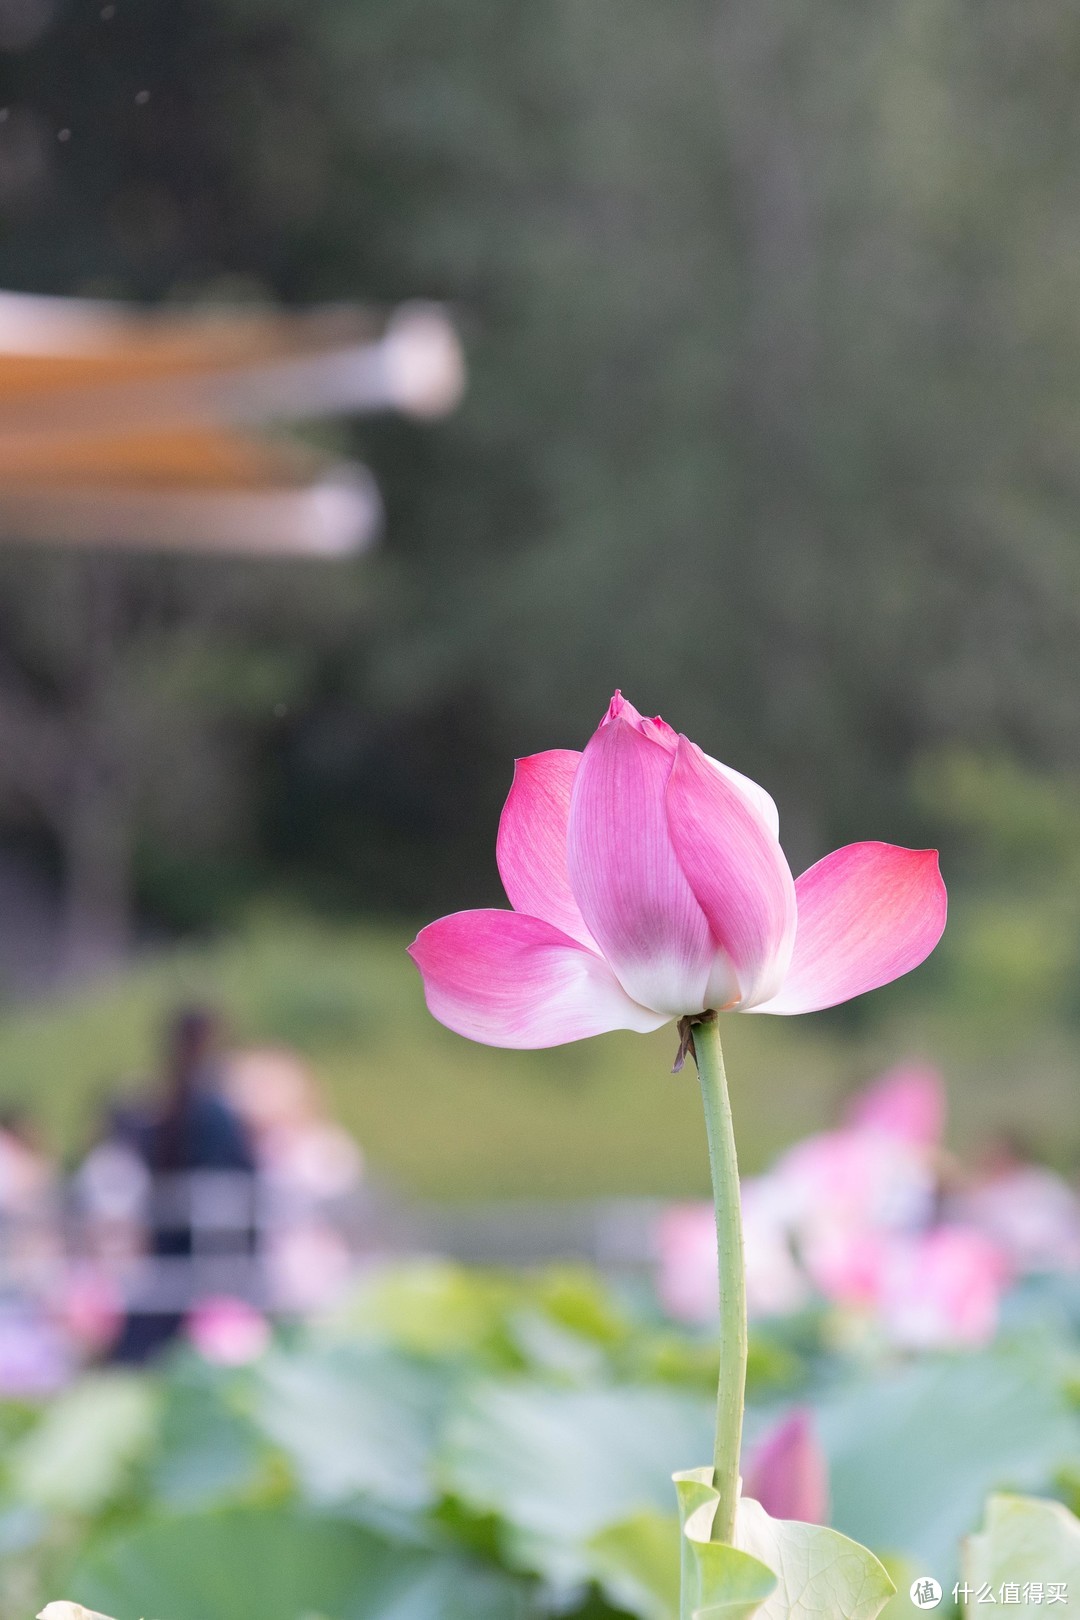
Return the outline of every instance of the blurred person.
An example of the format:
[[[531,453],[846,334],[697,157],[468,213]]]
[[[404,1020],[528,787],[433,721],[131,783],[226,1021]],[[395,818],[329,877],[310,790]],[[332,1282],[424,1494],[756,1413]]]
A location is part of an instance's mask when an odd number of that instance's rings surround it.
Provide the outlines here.
[[[8,1108],[0,1112],[0,1207],[4,1212],[35,1208],[52,1189],[55,1181],[55,1168],[42,1148],[32,1120],[22,1109]]]
[[[225,1094],[251,1134],[261,1171],[296,1192],[320,1201],[351,1193],[363,1177],[363,1154],[354,1139],[342,1126],[326,1117],[313,1071],[299,1055],[285,1047],[249,1049],[230,1055],[225,1070]]]
[[[254,1171],[255,1164],[250,1137],[241,1119],[222,1093],[223,1069],[221,1056],[219,1020],[213,1012],[202,1008],[187,1008],[176,1015],[167,1038],[164,1097],[161,1104],[144,1129],[145,1156],[150,1169],[158,1174],[199,1169]]]
[[[254,1191],[255,1155],[246,1125],[221,1093],[222,1072],[218,1018],[206,1008],[185,1008],[174,1017],[167,1036],[162,1101],[136,1132],[139,1151],[150,1180],[147,1248],[152,1259],[167,1262],[192,1261],[191,1284],[196,1282],[194,1265],[210,1236],[213,1259],[240,1262],[255,1258]],[[112,1355],[116,1361],[142,1361],[178,1334],[186,1314],[177,1298],[168,1309],[130,1311]],[[238,1201],[230,1198],[220,1217],[209,1223],[205,1218],[209,1189],[198,1180],[200,1172],[230,1172],[251,1182]]]

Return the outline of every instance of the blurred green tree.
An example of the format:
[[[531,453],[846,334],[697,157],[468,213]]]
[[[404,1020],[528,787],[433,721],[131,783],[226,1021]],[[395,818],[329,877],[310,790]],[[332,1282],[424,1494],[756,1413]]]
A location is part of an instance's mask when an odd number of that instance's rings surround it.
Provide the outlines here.
[[[1080,764],[1080,560],[1076,463],[1080,209],[1073,180],[1080,21],[1064,0],[1025,9],[997,0],[975,13],[953,0],[902,0],[901,5],[702,3],[493,6],[428,0],[170,0],[58,0],[38,33],[5,53],[0,132],[0,281],[15,286],[160,298],[247,287],[286,300],[441,296],[461,312],[472,386],[459,416],[433,430],[392,422],[357,426],[348,437],[377,466],[391,520],[382,558],[291,575],[280,592],[258,564],[231,575],[251,607],[226,637],[237,666],[275,647],[306,661],[287,724],[266,729],[264,713],[217,726],[218,693],[193,680],[180,703],[193,729],[228,737],[253,815],[221,840],[306,878],[334,902],[407,906],[471,903],[494,888],[489,842],[511,752],[583,742],[616,683],[776,789],[795,863],[848,836],[923,837],[923,811],[907,787],[911,760],[941,746],[1008,752],[1050,771]],[[215,598],[218,569],[203,564],[185,602],[190,635]],[[15,558],[2,588],[12,604],[36,587]],[[144,578],[176,575],[172,564],[127,564]],[[312,631],[331,596],[334,629]]]

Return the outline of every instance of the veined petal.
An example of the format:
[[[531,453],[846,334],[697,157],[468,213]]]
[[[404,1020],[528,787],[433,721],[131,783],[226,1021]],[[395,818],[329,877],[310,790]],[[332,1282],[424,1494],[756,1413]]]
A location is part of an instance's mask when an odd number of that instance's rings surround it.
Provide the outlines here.
[[[568,862],[571,886],[586,924],[628,994],[635,1000],[671,1017],[703,1010],[715,949],[707,921],[680,867],[671,841],[665,808],[665,788],[674,758],[673,751],[618,715],[602,724],[587,746],[575,778],[569,819]]]
[[[750,1010],[780,1014],[797,1014],[830,1007],[892,981],[921,963],[938,942],[946,922],[947,898],[935,850],[916,851],[876,842],[849,845],[823,858],[796,881],[798,920],[792,962],[778,994]]]
[[[570,750],[551,750],[517,760],[514,778],[500,821],[497,844],[497,863],[507,896],[516,911],[542,919],[588,947],[596,948],[571,890],[567,866],[567,831],[571,791],[582,753]]]
[[[729,781],[740,790],[767,825],[774,838],[779,839],[779,815],[777,807],[770,794],[755,781],[706,753],[705,758]]]
[[[618,689],[612,698],[606,715],[601,722],[601,727],[620,719],[673,754],[677,745],[678,735],[673,728],[658,715],[650,718],[643,716],[627,698]]]
[[[451,914],[423,928],[409,950],[423,977],[427,1004],[434,1017],[458,1034],[488,1045],[516,1048],[546,1048],[620,1028],[644,1032],[660,1027],[667,1019],[634,1002],[624,991],[604,960],[543,920],[511,911],[477,910]]]
[[[796,923],[795,887],[788,865],[768,820],[738,782],[731,781],[696,745],[681,736],[666,792],[667,819],[677,859],[705,915],[715,940],[737,978],[737,999],[744,1006],[776,994],[790,961]]]

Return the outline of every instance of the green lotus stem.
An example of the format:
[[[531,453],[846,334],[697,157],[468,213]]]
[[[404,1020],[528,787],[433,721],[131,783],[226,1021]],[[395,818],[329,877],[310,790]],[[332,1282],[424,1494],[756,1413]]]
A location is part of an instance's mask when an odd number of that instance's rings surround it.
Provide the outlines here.
[[[711,1539],[733,1544],[739,1489],[739,1473],[747,1358],[747,1328],[745,1274],[738,1166],[726,1075],[716,1014],[692,1024],[693,1049],[703,1097],[717,1228],[720,1316],[720,1359],[714,1456],[714,1482],[719,1498]]]

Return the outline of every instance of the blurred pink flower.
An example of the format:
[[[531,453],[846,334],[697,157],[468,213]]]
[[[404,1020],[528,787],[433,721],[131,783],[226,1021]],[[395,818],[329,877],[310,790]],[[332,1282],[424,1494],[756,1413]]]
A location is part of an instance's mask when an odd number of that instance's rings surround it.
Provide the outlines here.
[[[657,1266],[657,1289],[662,1305],[673,1318],[689,1323],[715,1323],[719,1304],[715,1211],[709,1203],[672,1205],[662,1213],[656,1228],[654,1243]],[[806,1304],[811,1293],[806,1276],[796,1261],[788,1235],[773,1206],[768,1178],[762,1177],[742,1183],[743,1229],[748,1313],[753,1317],[773,1316],[793,1312]]]
[[[780,1159],[770,1174],[789,1221],[796,1226],[868,1229],[905,1229],[925,1223],[931,1211],[935,1184],[927,1158],[901,1137],[891,1137],[878,1130],[848,1129],[819,1133],[797,1144]]]
[[[620,1027],[646,1032],[682,1016],[717,1009],[797,1014],[831,1006],[884,984],[917,966],[934,948],[945,924],[946,898],[936,854],[877,843],[852,844],[827,856],[794,881],[779,843],[777,808],[763,788],[713,759],[659,718],[645,719],[618,692],[583,754],[558,749],[519,760],[498,833],[498,865],[512,909],[459,912],[423,928],[410,950],[424,980],[428,1008],[437,1019],[464,1036],[490,1045],[526,1048],[553,1046]]]
[[[938,1145],[943,1134],[945,1114],[945,1093],[940,1073],[930,1066],[905,1064],[894,1067],[852,1097],[845,1114],[845,1123],[849,1128],[875,1130],[925,1151]]]
[[[798,1310],[808,1303],[810,1290],[805,1273],[798,1263],[786,1217],[782,1191],[769,1176],[744,1180],[741,1191],[748,1313],[754,1318],[781,1315]]]
[[[805,1408],[797,1408],[762,1437],[745,1463],[742,1494],[757,1501],[772,1518],[822,1524],[827,1523],[829,1506],[828,1465],[810,1414]]]
[[[808,1273],[818,1291],[834,1304],[857,1308],[876,1308],[880,1303],[883,1282],[891,1251],[889,1237],[880,1230],[854,1225],[825,1225],[808,1233],[803,1240],[801,1252]]]
[[[767,1174],[743,1181],[742,1201],[748,1311],[752,1317],[784,1314],[807,1304],[812,1287],[837,1304],[868,1307],[878,1301],[887,1235],[924,1228],[933,1214],[934,1180],[926,1155],[904,1138],[869,1128],[822,1132],[793,1146]],[[664,1212],[657,1229],[658,1291],[666,1309],[678,1319],[704,1322],[715,1318],[718,1302],[714,1213],[709,1205],[677,1205]]]
[[[1063,1178],[1045,1166],[1017,1162],[972,1188],[954,1196],[949,1205],[949,1213],[964,1224],[976,1227],[1003,1250],[1017,1273],[1080,1271],[1080,1198]]]
[[[891,1071],[862,1092],[848,1108],[846,1127],[813,1135],[786,1151],[767,1174],[744,1182],[742,1190],[748,1311],[755,1318],[799,1309],[815,1291],[833,1306],[865,1320],[885,1342],[907,1349],[937,1349],[987,1344],[996,1331],[1002,1294],[1015,1273],[1038,1259],[1066,1266],[1080,1255],[1080,1213],[1074,1193],[1060,1179],[1036,1166],[1014,1166],[970,1192],[954,1197],[940,1225],[933,1160],[943,1125],[944,1103],[940,1079],[934,1070],[907,1066]],[[715,1230],[710,1206],[680,1205],[666,1211],[657,1228],[658,1291],[667,1311],[681,1320],[704,1323],[715,1319],[718,1301]]]
[[[904,1348],[919,1349],[977,1347],[991,1342],[997,1329],[1001,1296],[1009,1280],[1010,1269],[1002,1250],[981,1232],[957,1225],[944,1225],[920,1236],[893,1244],[884,1258],[878,1304],[885,1333],[891,1342]]]
[[[672,1205],[661,1213],[653,1240],[658,1263],[657,1290],[664,1309],[677,1320],[693,1323],[715,1322],[718,1313],[719,1293],[715,1212],[711,1204],[703,1203]]]
[[[198,1303],[189,1315],[185,1325],[189,1340],[201,1356],[207,1361],[226,1366],[242,1365],[257,1359],[268,1346],[271,1334],[269,1323],[259,1311],[242,1299],[224,1296],[209,1296]]]
[[[69,1335],[85,1353],[97,1353],[111,1345],[119,1334],[124,1318],[124,1301],[116,1281],[104,1268],[90,1264],[77,1264],[70,1269],[64,1279],[61,1292],[52,1304],[54,1312]]]

